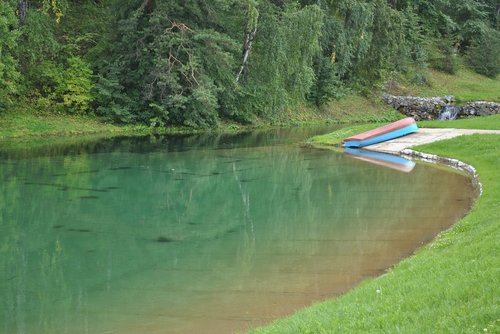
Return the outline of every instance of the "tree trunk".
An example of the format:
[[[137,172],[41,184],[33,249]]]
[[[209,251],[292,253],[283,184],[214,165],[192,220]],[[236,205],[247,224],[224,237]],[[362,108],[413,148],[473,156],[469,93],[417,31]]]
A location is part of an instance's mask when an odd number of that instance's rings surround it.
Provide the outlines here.
[[[236,78],[236,82],[239,82],[239,80],[241,76],[244,72],[246,72],[248,64],[248,60],[253,40],[255,37],[257,31],[257,27],[255,24],[255,26],[251,32],[247,32],[246,34],[243,51],[243,59],[242,64]]]
[[[28,0],[19,0],[18,3],[18,14],[21,26],[22,25],[24,25],[26,23],[27,19],[27,14],[29,6]]]
[[[155,2],[155,0],[145,0],[144,2],[145,6],[144,4],[145,11],[147,14],[151,14],[154,10]]]
[[[252,43],[255,37],[257,30],[257,25],[258,21],[259,13],[256,7],[256,4],[251,1],[250,0],[248,8],[248,21],[245,30],[245,40],[243,46],[243,57],[242,64],[238,73],[236,77],[236,82],[238,82],[243,74],[247,72],[249,55],[252,47]]]

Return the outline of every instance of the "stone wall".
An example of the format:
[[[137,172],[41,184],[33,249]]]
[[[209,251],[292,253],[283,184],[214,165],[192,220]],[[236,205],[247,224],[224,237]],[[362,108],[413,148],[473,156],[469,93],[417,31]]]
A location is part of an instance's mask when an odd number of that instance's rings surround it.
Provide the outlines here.
[[[474,102],[469,102],[465,103],[460,114],[460,115],[464,117],[479,116],[491,115],[496,114],[500,114],[500,103],[493,102],[479,101]]]
[[[447,107],[454,106],[455,100],[453,96],[435,97],[426,98],[409,96],[400,96],[387,95],[383,96],[384,102],[403,113],[407,116],[412,117],[416,120],[424,120],[437,119],[441,116],[441,111]],[[461,106],[455,106],[455,108],[458,112],[458,118],[487,115],[500,114],[500,103],[492,102],[478,101],[476,102],[468,102]]]
[[[426,98],[409,96],[401,96],[385,95],[383,98],[384,102],[406,115],[413,118],[418,121],[419,120],[434,119],[438,118],[440,112],[445,105],[451,104],[455,101],[453,96],[433,97]]]

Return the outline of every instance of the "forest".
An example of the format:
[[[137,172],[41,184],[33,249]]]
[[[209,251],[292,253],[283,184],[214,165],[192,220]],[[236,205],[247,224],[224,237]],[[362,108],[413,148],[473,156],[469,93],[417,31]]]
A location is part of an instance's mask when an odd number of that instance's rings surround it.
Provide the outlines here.
[[[454,74],[459,60],[478,73],[495,79],[500,72],[500,5],[494,0],[197,0],[0,0],[0,115],[17,104],[52,114],[92,114],[117,124],[144,124],[151,127],[182,126],[205,128],[216,127],[223,119],[250,124],[257,118],[272,119],[298,107],[318,108],[349,93],[368,94],[393,77],[424,85],[428,67]]]

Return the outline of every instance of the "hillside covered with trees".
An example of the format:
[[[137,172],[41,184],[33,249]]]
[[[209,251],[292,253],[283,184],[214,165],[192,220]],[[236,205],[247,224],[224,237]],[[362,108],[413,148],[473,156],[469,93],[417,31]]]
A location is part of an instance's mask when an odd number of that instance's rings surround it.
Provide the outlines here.
[[[186,125],[196,127],[215,127],[222,118],[249,123],[257,117],[270,119],[299,106],[319,107],[350,92],[366,93],[392,78],[402,78],[414,83],[425,84],[427,67],[450,73],[456,71],[458,59],[462,59],[476,72],[494,78],[500,73],[500,6],[496,0],[231,0],[155,0],[1,0],[0,5],[0,114],[14,105],[24,105],[50,113],[84,114],[92,113],[117,123],[140,123],[152,126]]]

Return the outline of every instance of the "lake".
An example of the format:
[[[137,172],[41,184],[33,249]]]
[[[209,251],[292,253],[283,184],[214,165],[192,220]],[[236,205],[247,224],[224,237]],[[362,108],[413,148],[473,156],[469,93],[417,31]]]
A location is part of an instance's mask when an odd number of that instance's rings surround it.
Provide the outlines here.
[[[365,278],[377,276],[430,240],[465,214],[473,202],[474,189],[469,178],[451,169],[419,163],[408,173],[361,161],[340,153],[299,146],[299,142],[315,134],[324,133],[329,129],[310,128],[266,131],[229,135],[213,135],[119,138],[0,153],[0,333],[230,333],[265,324],[307,305],[342,294]]]

